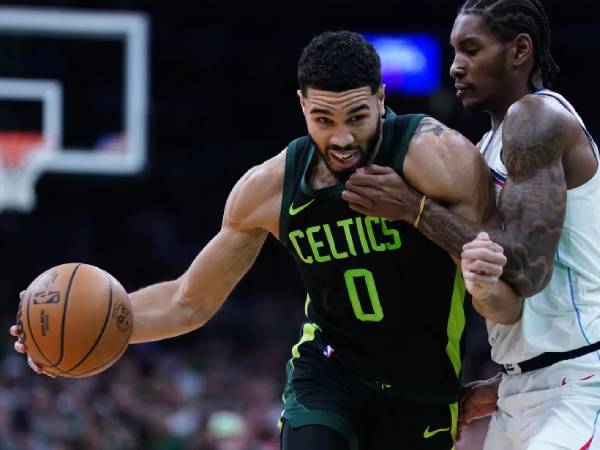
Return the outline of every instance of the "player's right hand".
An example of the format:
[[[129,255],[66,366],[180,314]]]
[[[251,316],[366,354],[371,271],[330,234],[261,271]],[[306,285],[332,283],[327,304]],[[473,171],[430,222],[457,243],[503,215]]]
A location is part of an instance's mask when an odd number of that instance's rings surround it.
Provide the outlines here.
[[[348,202],[350,208],[362,214],[377,217],[383,217],[393,220],[401,220],[413,223],[418,213],[420,201],[423,195],[408,185],[393,168],[371,164],[363,168],[358,168],[350,177],[346,183],[346,188],[342,193],[342,199]]]
[[[11,326],[9,331],[11,335],[18,339],[14,342],[14,348],[17,352],[26,354],[27,350],[26,346],[20,341],[19,337],[18,328],[17,324]],[[29,355],[27,355],[28,363],[29,367],[37,374],[43,374],[48,376],[55,379],[55,376],[51,374],[46,372],[38,365],[34,361]],[[22,302],[25,291],[20,292],[20,298]]]

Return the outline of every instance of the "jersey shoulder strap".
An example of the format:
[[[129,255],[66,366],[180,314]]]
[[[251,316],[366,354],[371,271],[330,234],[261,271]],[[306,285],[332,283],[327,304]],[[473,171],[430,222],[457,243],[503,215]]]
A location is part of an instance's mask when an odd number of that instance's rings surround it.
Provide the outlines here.
[[[296,139],[289,144],[286,151],[285,167],[281,207],[280,212],[279,231],[280,241],[285,244],[287,234],[289,217],[288,209],[300,184],[301,179],[309,152],[308,151],[312,143],[308,136],[304,136]]]
[[[403,166],[412,137],[419,124],[426,115],[424,114],[407,114],[405,115],[397,116],[394,120],[392,143],[393,149],[393,155],[392,166],[400,176],[403,176]]]

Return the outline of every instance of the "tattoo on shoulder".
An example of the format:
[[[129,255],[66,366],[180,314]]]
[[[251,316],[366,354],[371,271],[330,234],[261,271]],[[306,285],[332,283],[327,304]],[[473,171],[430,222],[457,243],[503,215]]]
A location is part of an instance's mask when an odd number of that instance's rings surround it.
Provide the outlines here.
[[[457,131],[450,128],[445,125],[437,120],[431,117],[426,117],[422,119],[414,133],[413,138],[417,139],[418,138],[428,133],[433,134],[438,137],[445,133],[450,133],[460,135]]]
[[[527,178],[538,170],[549,166],[561,158],[564,147],[564,134],[567,126],[563,118],[554,114],[546,114],[542,110],[535,119],[524,120],[520,117],[511,118],[507,116],[503,131],[503,155],[509,175],[514,180]]]

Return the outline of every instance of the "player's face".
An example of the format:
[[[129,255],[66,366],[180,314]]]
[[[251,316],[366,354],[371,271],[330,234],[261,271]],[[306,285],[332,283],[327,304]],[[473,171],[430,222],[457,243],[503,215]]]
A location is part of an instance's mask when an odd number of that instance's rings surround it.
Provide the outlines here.
[[[307,124],[308,132],[316,146],[321,157],[329,169],[337,178],[344,179],[359,167],[366,165],[372,161],[380,143],[381,133],[381,119],[384,113],[384,99],[383,88],[376,94],[372,94],[370,87],[366,86],[341,92],[334,92],[308,88],[306,97],[299,91],[300,100]]]
[[[450,39],[451,44],[455,52],[453,63],[450,69],[450,74],[455,80],[457,95],[467,110],[486,111],[494,110],[496,105],[502,103],[502,99],[511,88],[510,84],[512,80],[508,73],[508,57],[507,44],[503,43],[486,27],[483,20],[480,16],[471,14],[459,14],[455,20]]]

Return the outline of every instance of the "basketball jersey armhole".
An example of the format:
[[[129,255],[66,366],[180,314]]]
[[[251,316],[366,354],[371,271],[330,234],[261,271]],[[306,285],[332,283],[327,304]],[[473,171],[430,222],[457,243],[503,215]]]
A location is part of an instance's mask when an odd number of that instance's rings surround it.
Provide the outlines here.
[[[299,152],[302,153],[302,149],[308,146],[309,140],[306,136],[292,141],[288,146],[286,154],[284,178],[279,223],[279,239],[283,244],[287,246],[287,233],[289,218],[288,209],[292,201],[294,194],[294,188],[296,184],[297,172],[297,161]]]
[[[553,91],[545,90],[538,90],[533,94],[536,95],[548,97],[553,99],[566,109],[569,113],[575,117],[580,127],[584,133],[590,145],[593,154],[596,161],[599,166],[597,170],[600,170],[600,150],[594,140],[593,137],[575,110],[573,106],[569,104],[567,100],[563,98]]]
[[[397,117],[394,124],[394,132],[395,136],[402,136],[400,144],[396,152],[393,162],[393,167],[399,175],[403,177],[403,164],[406,157],[411,140],[418,125],[426,115],[424,114],[411,114]]]

